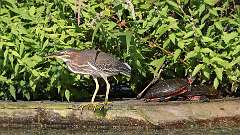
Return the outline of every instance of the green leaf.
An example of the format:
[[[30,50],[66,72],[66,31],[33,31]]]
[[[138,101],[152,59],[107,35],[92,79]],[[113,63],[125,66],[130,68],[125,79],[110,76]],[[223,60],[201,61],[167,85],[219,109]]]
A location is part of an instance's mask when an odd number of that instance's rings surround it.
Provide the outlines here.
[[[17,57],[20,58],[21,57],[16,51],[12,51],[12,54]]]
[[[24,87],[26,85],[26,81],[21,80],[20,82],[20,86]]]
[[[189,52],[186,54],[184,61],[185,60],[198,56],[196,55],[198,55],[198,51],[194,50]]]
[[[29,100],[30,100],[30,93],[28,92],[24,92],[23,94],[26,99]]]
[[[43,58],[37,55],[35,55],[31,57],[31,60],[37,63],[41,62]]]
[[[181,49],[177,49],[174,53],[173,59],[175,63],[177,59],[181,53]]]
[[[169,26],[165,24],[164,24],[160,26],[157,30],[155,34],[159,35],[159,37],[163,35],[163,34],[169,30]]]
[[[162,9],[160,13],[161,16],[167,16],[168,12],[168,6],[167,5],[163,8]]]
[[[70,91],[69,90],[65,90],[65,97],[69,103],[70,100]]]
[[[240,62],[240,56],[238,57],[230,63],[232,67],[233,66],[236,64],[239,64]]]
[[[117,25],[115,22],[109,21],[107,27],[108,32],[109,31],[114,29],[112,28],[115,28]]]
[[[0,82],[6,82],[8,80],[7,77],[0,75]]]
[[[231,55],[235,55],[239,53],[240,51],[240,45],[239,45],[232,51],[234,52],[230,52]]]
[[[161,57],[160,59],[156,59],[151,62],[150,65],[151,65],[155,67],[154,73],[153,71],[154,75],[155,76],[156,76],[160,69],[165,60],[165,57]]]
[[[13,55],[9,54],[8,57],[9,60],[11,64],[11,66],[13,69],[14,61]]]
[[[210,70],[205,68],[203,71],[203,75],[208,79],[210,79]]]
[[[215,70],[214,70],[218,79],[218,80],[222,81],[222,78],[223,68],[215,68]]]
[[[210,9],[210,11],[209,9],[210,13],[216,16],[218,16],[217,10],[213,9],[214,10]]]
[[[217,89],[219,85],[219,79],[218,81],[217,76],[214,80],[214,84],[213,84],[215,89]]]
[[[187,33],[183,38],[185,39],[190,37],[193,36],[194,32],[195,31],[191,31]]]
[[[148,30],[149,29],[145,28],[143,29],[139,29],[138,32],[140,34],[142,34]]]
[[[202,64],[198,64],[194,69],[192,73],[192,76],[194,76],[205,66]]]
[[[9,91],[12,97],[16,100],[16,90],[14,86],[12,85],[9,86]]]
[[[238,33],[236,32],[229,33],[225,32],[223,32],[222,38],[226,44],[228,44],[230,40],[231,40],[238,36]]]
[[[201,4],[201,5],[198,10],[199,12],[199,18],[204,11],[205,9],[205,4]]]
[[[178,4],[172,1],[168,0],[167,2],[170,6],[174,7],[177,11],[179,11],[179,7]]]
[[[202,48],[201,51],[203,53],[213,53],[213,51],[209,48]]]
[[[184,0],[184,5],[188,4],[189,0]]]
[[[221,31],[223,31],[223,27],[220,21],[216,21],[218,22],[214,22],[215,27]]]
[[[0,46],[1,45],[12,47],[16,45],[15,44],[11,42],[0,42]]]
[[[49,43],[49,39],[47,39],[44,43],[42,47],[42,50],[44,50]]]
[[[205,3],[210,5],[213,6],[219,1],[217,0],[204,0]]]
[[[176,35],[173,33],[169,35],[169,39],[175,44]]]
[[[200,28],[196,28],[195,31],[195,32],[198,36],[202,36],[203,35]]]
[[[202,38],[204,43],[205,42],[212,42],[215,41],[211,38],[204,36]]]
[[[33,75],[37,77],[38,75],[39,77],[39,74],[37,70],[33,69],[34,70],[31,70]]]
[[[30,16],[34,16],[35,12],[35,8],[36,7],[32,6],[31,7],[29,10],[29,12]]]
[[[176,8],[178,8],[179,7],[177,3],[174,2],[169,0],[170,1],[167,1],[168,4]]]
[[[37,55],[31,56],[33,57],[28,57],[28,55],[25,55],[23,59],[22,58],[23,63],[30,67],[31,68],[35,67],[38,63],[42,61],[42,57],[41,57]]]
[[[13,6],[15,6],[16,1],[14,0],[5,0]]]
[[[102,19],[98,24],[97,22],[96,28],[95,28],[93,33],[92,36],[92,43],[93,45],[94,38],[96,35],[99,29],[106,20],[107,19]]]
[[[198,19],[201,19],[201,24],[205,23],[205,21],[209,18],[210,14],[211,13],[206,13],[208,14],[204,15],[204,17]]]
[[[23,40],[24,38],[24,41],[35,44],[39,44],[35,41],[35,39],[30,38],[26,37],[22,37]],[[28,30],[23,29],[25,30],[20,31],[24,34],[28,34],[26,31]]]
[[[6,66],[8,58],[7,55],[8,57],[8,53],[9,49],[8,46],[4,52],[4,57],[3,66]]]
[[[170,39],[167,39],[163,44],[163,48],[166,48],[170,43]]]
[[[182,40],[181,39],[178,43],[178,47],[182,49],[184,48],[185,44],[186,43]]]
[[[25,46],[24,45],[22,42],[20,45],[19,53],[20,51],[19,55],[22,56],[24,51]]]
[[[163,58],[153,60],[150,64],[151,65],[155,67],[156,68],[160,67],[163,63],[165,58],[166,57],[161,57]]]
[[[227,69],[231,68],[231,64],[229,62],[218,57],[214,57],[211,59],[211,63],[215,62],[222,66],[223,67],[225,67]]]
[[[212,63],[211,62],[209,58],[207,57],[203,57],[202,61],[208,65]]]

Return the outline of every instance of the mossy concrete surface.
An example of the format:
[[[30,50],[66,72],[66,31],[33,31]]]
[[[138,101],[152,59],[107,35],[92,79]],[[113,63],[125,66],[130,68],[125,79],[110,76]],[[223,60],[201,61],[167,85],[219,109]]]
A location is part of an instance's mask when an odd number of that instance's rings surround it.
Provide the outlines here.
[[[0,102],[0,127],[5,127],[39,126],[59,128],[82,128],[115,127],[122,127],[122,126],[130,128],[134,127],[157,128],[161,128],[182,127],[199,125],[203,126],[220,125],[237,125],[240,121],[240,99],[228,100],[222,100],[206,102],[167,102],[163,103],[155,102],[146,102],[138,100],[131,100],[115,101],[107,105],[97,103],[94,105],[84,102],[73,103],[55,102],[44,101],[40,102]]]

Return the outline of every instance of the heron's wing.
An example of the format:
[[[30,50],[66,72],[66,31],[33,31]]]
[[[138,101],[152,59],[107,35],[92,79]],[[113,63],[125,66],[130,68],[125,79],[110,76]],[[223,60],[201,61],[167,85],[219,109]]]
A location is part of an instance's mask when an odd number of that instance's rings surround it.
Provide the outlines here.
[[[102,52],[98,54],[96,60],[96,65],[95,65],[99,70],[103,70],[102,71],[111,73],[116,74],[121,73],[126,74],[130,74],[131,70],[130,66],[127,64],[123,62],[122,62],[113,56],[114,55],[108,54]]]

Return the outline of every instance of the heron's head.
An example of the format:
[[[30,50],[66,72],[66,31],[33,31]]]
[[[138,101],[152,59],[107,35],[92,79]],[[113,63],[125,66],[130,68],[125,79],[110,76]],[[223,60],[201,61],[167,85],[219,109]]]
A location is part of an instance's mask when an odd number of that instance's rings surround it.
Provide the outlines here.
[[[52,53],[47,56],[49,58],[57,58],[63,60],[65,62],[71,61],[75,56],[78,52],[78,50],[76,49],[66,49]]]

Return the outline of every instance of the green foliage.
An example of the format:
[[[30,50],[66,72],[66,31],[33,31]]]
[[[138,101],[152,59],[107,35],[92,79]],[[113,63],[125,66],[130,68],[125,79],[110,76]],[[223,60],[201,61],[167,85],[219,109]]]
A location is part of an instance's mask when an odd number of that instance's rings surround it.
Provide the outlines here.
[[[59,95],[69,101],[72,95],[73,87],[79,89],[85,89],[84,85],[93,82],[87,77],[77,76],[66,70],[63,62],[45,59],[45,55],[51,52],[71,47],[82,49],[98,47],[102,50],[113,54],[130,64],[133,69],[131,80],[131,88],[135,91],[145,86],[145,82],[156,75],[163,60],[168,61],[167,66],[163,68],[165,77],[177,77],[187,75],[185,74],[196,76],[203,82],[209,82],[216,88],[220,86],[224,87],[228,85],[233,85],[235,89],[240,83],[240,73],[239,69],[240,57],[240,16],[239,5],[232,0],[206,0],[202,1],[196,0],[165,0],[159,1],[137,0],[92,0],[84,1],[80,0],[79,6],[80,22],[79,27],[75,15],[76,7],[75,0],[66,0],[62,1],[52,0],[30,0],[26,1],[6,0],[1,0],[0,5],[0,84],[0,99],[24,99],[28,100],[51,99],[58,99]],[[123,77],[118,81],[126,81],[128,78]]]

